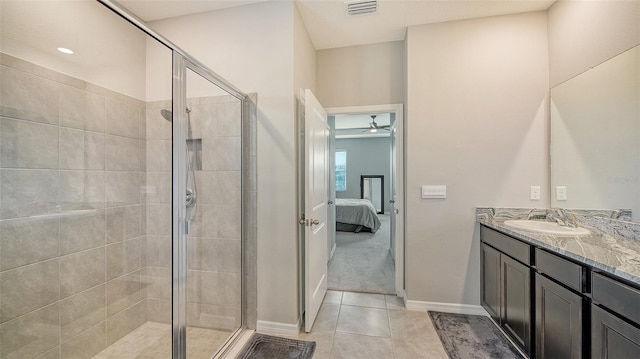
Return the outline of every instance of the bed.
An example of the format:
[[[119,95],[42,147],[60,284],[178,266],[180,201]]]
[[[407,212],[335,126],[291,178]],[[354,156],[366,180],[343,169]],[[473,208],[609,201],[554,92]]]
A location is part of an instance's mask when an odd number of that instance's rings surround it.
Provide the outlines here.
[[[363,231],[376,232],[380,227],[381,223],[376,213],[375,207],[373,205],[368,199],[351,199],[341,198],[336,200],[336,231],[342,231],[353,232],[357,233]]]

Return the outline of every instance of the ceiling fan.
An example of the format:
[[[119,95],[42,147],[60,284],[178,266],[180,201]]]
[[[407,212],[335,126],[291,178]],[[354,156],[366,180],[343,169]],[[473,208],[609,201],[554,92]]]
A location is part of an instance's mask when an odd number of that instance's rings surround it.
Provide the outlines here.
[[[365,129],[361,132],[366,132],[375,133],[379,130],[391,131],[389,129],[390,125],[378,125],[374,119],[378,116],[376,115],[371,115],[372,120],[373,121],[369,123],[369,129]]]

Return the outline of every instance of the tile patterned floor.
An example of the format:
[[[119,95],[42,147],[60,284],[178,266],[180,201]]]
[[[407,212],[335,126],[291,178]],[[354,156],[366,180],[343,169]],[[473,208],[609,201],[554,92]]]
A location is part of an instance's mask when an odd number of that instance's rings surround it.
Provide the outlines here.
[[[336,359],[343,358],[356,359],[360,358],[367,359],[448,359],[447,355],[443,348],[427,312],[406,310],[401,299],[395,296],[334,291],[328,291],[311,333],[302,333],[296,338],[304,340],[314,340],[317,344],[313,359]]]
[[[335,291],[328,291],[311,333],[301,333],[296,339],[316,341],[317,345],[313,359],[444,359],[448,359],[427,312],[406,310],[401,299],[392,295],[371,294]],[[148,322],[97,355],[92,359],[169,359],[171,355],[171,327],[167,324]],[[191,359],[209,359],[215,352],[230,336],[231,332],[189,327],[187,331],[188,340],[187,357]]]
[[[171,325],[152,322],[146,322],[146,323],[93,357],[95,359],[171,359]],[[210,359],[229,337],[232,332],[190,327],[187,330],[187,357],[190,359]]]

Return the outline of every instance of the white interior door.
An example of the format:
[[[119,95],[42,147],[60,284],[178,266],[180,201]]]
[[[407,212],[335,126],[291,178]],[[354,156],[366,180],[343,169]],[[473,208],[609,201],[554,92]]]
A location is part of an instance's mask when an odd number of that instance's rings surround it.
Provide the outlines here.
[[[308,88],[305,92],[304,151],[304,175],[305,255],[305,331],[310,332],[327,290],[327,265],[328,255],[327,250],[329,238],[328,223],[327,224],[329,195],[328,191],[329,165],[328,155],[329,131],[326,112]]]
[[[395,203],[397,195],[396,188],[396,153],[395,155],[396,147],[396,135],[397,131],[395,122],[390,126],[390,140],[391,144],[390,149],[390,197],[389,201],[390,207],[390,234],[391,232],[390,241],[390,253],[394,261],[396,261],[396,230],[397,222]]]
[[[392,204],[390,213],[391,225],[391,252],[395,262],[395,286],[397,295],[403,295],[404,287],[404,214],[404,180],[403,125],[403,115],[401,107],[395,112],[396,119],[393,125],[390,129],[391,143],[391,170],[390,203]]]

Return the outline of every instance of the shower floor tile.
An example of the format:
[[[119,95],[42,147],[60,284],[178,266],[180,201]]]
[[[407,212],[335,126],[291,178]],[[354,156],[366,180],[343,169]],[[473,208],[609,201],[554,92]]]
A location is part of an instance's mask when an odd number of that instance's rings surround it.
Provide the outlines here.
[[[171,359],[171,326],[168,324],[164,324],[152,322],[147,322],[126,336],[122,338],[92,358],[95,359],[145,359],[149,358],[160,359]],[[232,332],[211,329],[187,327],[187,357],[190,359],[210,359],[227,340]]]

